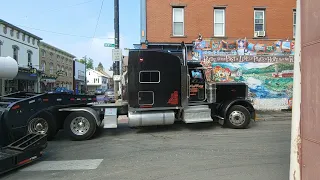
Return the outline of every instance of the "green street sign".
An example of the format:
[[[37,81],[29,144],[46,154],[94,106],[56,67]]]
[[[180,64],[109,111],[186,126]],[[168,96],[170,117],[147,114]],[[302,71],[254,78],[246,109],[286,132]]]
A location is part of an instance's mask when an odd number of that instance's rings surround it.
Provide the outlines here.
[[[115,44],[109,43],[104,43],[104,47],[115,47]]]

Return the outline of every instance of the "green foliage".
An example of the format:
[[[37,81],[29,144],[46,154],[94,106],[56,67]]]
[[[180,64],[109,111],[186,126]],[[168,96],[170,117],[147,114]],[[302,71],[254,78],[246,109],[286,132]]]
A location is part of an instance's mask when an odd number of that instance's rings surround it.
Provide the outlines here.
[[[101,62],[99,62],[97,69],[96,67],[97,71],[103,72],[104,70],[104,68]]]
[[[254,68],[246,70],[243,71],[244,74],[259,74],[270,73],[275,72],[275,69],[276,65],[278,66],[278,71],[280,72],[284,70],[293,70],[294,66],[294,64],[292,63],[277,63],[279,64],[274,64],[271,65],[267,67],[263,68]]]
[[[83,58],[78,60],[78,62],[79,62],[86,65],[86,69],[93,69],[93,59],[89,58],[86,57],[88,56],[84,56]]]

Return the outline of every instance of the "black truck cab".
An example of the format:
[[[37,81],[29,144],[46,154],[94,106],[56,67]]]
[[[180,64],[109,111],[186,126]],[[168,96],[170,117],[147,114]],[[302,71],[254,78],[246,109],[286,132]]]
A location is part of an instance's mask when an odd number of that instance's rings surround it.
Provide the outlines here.
[[[136,126],[161,125],[171,124],[178,120],[182,120],[187,123],[204,122],[212,121],[216,119],[223,124],[225,123],[234,128],[243,128],[247,127],[250,121],[255,118],[255,111],[252,105],[247,99],[248,89],[246,83],[211,83],[206,80],[206,70],[199,61],[186,61],[185,48],[182,53],[182,56],[159,50],[139,49],[129,51],[128,70],[128,108],[129,126]]]

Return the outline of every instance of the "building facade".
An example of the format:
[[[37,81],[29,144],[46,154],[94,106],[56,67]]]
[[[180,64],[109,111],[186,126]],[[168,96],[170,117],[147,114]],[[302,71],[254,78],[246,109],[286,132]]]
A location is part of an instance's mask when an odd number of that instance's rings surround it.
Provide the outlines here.
[[[73,90],[74,67],[74,60],[75,56],[65,51],[44,42],[40,42],[40,52],[39,50],[40,69],[43,73],[42,72],[41,85],[41,91],[43,92],[47,91],[51,91],[56,87],[64,87],[69,90]]]
[[[4,94],[18,91],[39,92],[40,90],[40,85],[39,78],[40,80],[39,65],[39,45],[41,38],[26,31],[16,26],[5,21],[0,19],[0,56],[5,57],[9,56],[16,60],[18,64],[19,69],[18,74],[14,79],[10,80],[5,80],[5,92],[1,92],[1,94]]]
[[[83,64],[77,61],[74,61],[74,83],[73,81],[74,86],[73,88],[76,94],[82,94],[86,92],[85,86],[86,70],[85,64]]]
[[[87,83],[87,87],[88,93],[93,94],[97,91],[95,90],[100,90],[104,91],[108,89],[109,87],[109,77],[107,75],[100,72],[92,69],[88,69],[86,72]]]
[[[199,61],[207,68],[206,73],[208,82],[244,82],[248,84],[249,88],[249,96],[254,105],[257,109],[265,110],[270,109],[274,110],[291,108],[292,97],[295,25],[296,20],[295,15],[296,0],[270,1],[259,0],[247,2],[228,0],[216,0],[212,1],[208,0],[197,1],[189,0],[172,0],[168,1],[156,0],[151,1],[141,0],[141,47],[151,49],[160,49],[174,51],[181,50],[180,45],[182,41],[187,45],[188,53],[188,60]]]

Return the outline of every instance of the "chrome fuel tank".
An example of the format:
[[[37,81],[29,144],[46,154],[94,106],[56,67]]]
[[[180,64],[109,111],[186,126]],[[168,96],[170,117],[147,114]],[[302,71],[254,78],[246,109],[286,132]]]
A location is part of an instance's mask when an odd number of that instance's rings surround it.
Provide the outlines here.
[[[159,125],[169,125],[174,123],[175,119],[175,115],[174,111],[155,111],[151,112],[149,111],[145,112],[141,111],[143,112],[129,112],[128,115],[128,123],[130,127],[148,126]]]

